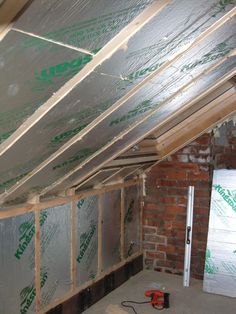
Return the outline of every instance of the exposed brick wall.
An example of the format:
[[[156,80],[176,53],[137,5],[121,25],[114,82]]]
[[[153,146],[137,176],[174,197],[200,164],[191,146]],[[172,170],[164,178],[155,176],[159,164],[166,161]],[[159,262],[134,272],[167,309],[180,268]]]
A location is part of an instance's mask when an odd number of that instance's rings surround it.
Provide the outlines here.
[[[164,161],[153,167],[147,175],[146,186],[147,195],[145,199],[143,227],[144,235],[144,261],[146,267],[158,270],[180,274],[183,272],[185,231],[187,200],[187,189],[189,185],[195,186],[194,214],[193,221],[193,235],[191,269],[191,276],[200,279],[203,277],[206,243],[207,239],[211,188],[213,168],[236,168],[236,127],[231,121],[222,126],[216,134],[205,134]]]
[[[215,169],[236,169],[236,124],[233,123],[233,121],[229,121],[221,126],[218,130],[215,131],[215,135],[213,139],[212,153],[213,157],[213,164]]]

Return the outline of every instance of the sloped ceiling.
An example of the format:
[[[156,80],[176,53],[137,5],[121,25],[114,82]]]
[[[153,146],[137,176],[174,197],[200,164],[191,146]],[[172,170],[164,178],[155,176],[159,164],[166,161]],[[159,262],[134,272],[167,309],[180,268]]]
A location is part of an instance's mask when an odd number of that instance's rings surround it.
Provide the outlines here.
[[[46,197],[56,195],[72,187],[79,190],[133,176],[174,151],[214,124],[236,111],[235,83],[232,79],[236,72],[236,42],[235,27],[236,1],[232,0],[95,0],[48,0],[20,1],[17,5],[7,0],[0,7],[1,26],[0,59],[0,201],[2,209],[5,205],[25,202],[36,194]]]

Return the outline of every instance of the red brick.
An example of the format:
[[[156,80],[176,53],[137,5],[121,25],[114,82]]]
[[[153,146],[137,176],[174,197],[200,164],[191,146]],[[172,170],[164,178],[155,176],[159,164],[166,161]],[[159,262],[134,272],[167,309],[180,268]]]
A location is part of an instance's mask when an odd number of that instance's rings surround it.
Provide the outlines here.
[[[151,243],[148,243],[144,242],[143,245],[143,249],[146,250],[155,250],[156,248],[155,244]]]
[[[166,172],[165,175],[166,178],[169,179],[175,179],[173,180],[181,179],[185,179],[187,178],[186,171],[169,171],[171,172]]]
[[[147,259],[148,258],[149,258],[161,260],[165,260],[166,256],[165,252],[159,252],[161,251],[157,252],[158,251],[154,252],[146,252]]]
[[[143,226],[143,233],[146,234],[155,234],[157,230],[156,228],[148,226]]]
[[[187,178],[191,180],[209,180],[209,173],[207,172],[202,172],[198,173],[189,173],[187,174]]]
[[[172,245],[162,246],[164,245],[158,245],[157,247],[160,251],[169,252],[176,252],[176,246]]]
[[[160,198],[160,202],[162,202],[166,204],[172,204],[176,203],[176,197],[172,197],[171,196],[167,197],[162,197]]]
[[[167,238],[163,236],[149,235],[145,235],[144,237],[145,241],[159,244],[166,244],[167,242]]]
[[[181,206],[165,206],[165,210],[169,212],[181,213],[185,213],[186,212],[186,208],[184,208]]]

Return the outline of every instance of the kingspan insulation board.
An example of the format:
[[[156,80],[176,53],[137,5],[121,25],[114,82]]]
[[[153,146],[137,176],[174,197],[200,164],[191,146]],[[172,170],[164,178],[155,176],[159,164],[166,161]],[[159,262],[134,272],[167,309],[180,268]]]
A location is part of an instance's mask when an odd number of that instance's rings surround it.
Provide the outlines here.
[[[59,46],[56,54],[47,47],[44,51],[36,51],[31,48],[25,48],[23,44],[30,36],[14,31],[10,31],[0,43],[0,67],[1,71],[0,92],[0,144],[6,140],[9,136],[57,90],[61,86],[70,78],[81,70],[85,64],[91,60],[93,56]],[[53,51],[55,44],[49,43]]]
[[[236,297],[236,170],[215,170],[213,176],[213,184],[212,188],[211,201],[209,225],[207,245],[205,265],[203,290],[210,293],[222,294],[227,296]]]
[[[149,118],[149,119],[140,124],[120,139],[119,139],[105,151],[94,158],[77,171],[75,171],[67,178],[60,183],[52,190],[53,192],[60,191],[73,184],[73,180],[79,181],[91,174],[92,171],[102,166],[104,161],[117,157],[122,151],[122,149],[126,149],[142,139],[149,132],[153,131],[154,129],[158,129],[158,125],[171,118],[177,112],[191,101],[195,99],[202,93],[207,91],[216,81],[220,79],[233,68],[236,66],[236,57],[230,57],[224,64],[209,72],[207,77],[202,77],[189,86],[189,88],[183,91],[174,98],[159,107]],[[27,191],[26,187],[23,188]]]
[[[212,68],[218,62],[232,52],[235,46],[235,36],[232,30],[235,21],[231,21],[224,25],[211,35],[204,41],[198,45],[198,49],[194,48],[187,54],[182,57],[172,66],[166,70],[159,76],[151,81],[121,107],[115,111],[100,124],[83,137],[79,142],[72,146],[64,153],[58,157],[43,170],[37,177],[38,184],[32,188],[41,190],[45,185],[40,182],[39,176],[44,177],[43,173],[46,172],[49,180],[47,183],[51,183],[72,169],[78,164],[95,153],[102,147],[109,142],[121,132],[128,128],[141,119],[148,115],[151,111],[155,110],[176,93],[184,86],[190,85],[195,75],[197,78],[202,72]],[[4,186],[4,182],[14,182],[14,178],[20,178],[31,171],[27,166],[31,164],[24,161],[27,169],[21,164],[21,158],[16,159],[16,151],[29,146],[33,138],[28,136],[19,141],[2,159],[2,163],[5,172],[1,174],[3,179],[9,177],[9,170],[6,169],[9,156],[11,153],[11,158],[16,160],[12,163],[18,163],[16,170],[12,179],[7,180],[2,183],[2,189]],[[48,139],[43,132],[45,131],[37,131],[37,126],[31,130],[36,134],[41,133],[39,137],[39,143],[41,142],[40,138]],[[37,145],[35,152],[39,149],[43,150],[43,146]],[[25,159],[32,158],[32,154],[30,155],[26,153]],[[18,172],[20,166],[23,173]],[[42,126],[39,130],[46,130]],[[101,136],[96,137],[97,133]]]
[[[0,313],[2,314],[35,313],[35,307],[36,295],[34,269],[35,268],[34,247],[35,234],[34,217],[33,212],[25,215],[0,220],[0,301]],[[41,226],[45,223],[45,216],[41,214],[40,221]],[[45,273],[41,279],[42,286],[44,283],[46,274]]]
[[[124,254],[125,258],[126,258],[139,251],[140,251],[140,210],[141,210],[140,206],[141,202],[140,195],[140,185],[133,185],[135,186],[126,187],[124,190],[124,202],[125,206],[124,219],[125,231],[124,240],[125,238]]]
[[[89,189],[91,189],[95,186],[102,183],[105,180],[111,176],[119,170],[119,168],[115,168],[110,169],[106,169],[99,171],[95,174],[89,178],[84,182],[76,188],[77,191]]]
[[[0,187],[5,190],[34,169],[41,161],[45,159],[57,149],[67,140],[87,126],[89,123],[110,106],[135,84],[142,79],[155,68],[157,68],[155,58],[163,63],[165,58],[173,53],[185,43],[189,43],[202,31],[209,26],[226,11],[232,8],[230,2],[221,9],[216,1],[203,6],[198,3],[194,3],[195,9],[195,19],[198,23],[193,24],[192,15],[192,6],[186,5],[186,1],[181,1],[178,5],[174,2],[171,6],[167,8],[151,22],[146,25],[142,30],[131,39],[128,45],[128,51],[121,50],[94,72],[60,103],[21,140],[15,146],[15,147],[5,154],[2,161],[4,170],[1,174],[2,181]],[[176,11],[178,19],[175,31],[178,29],[176,35],[179,40],[175,47],[169,46],[174,38],[170,37],[165,50],[162,44],[159,53],[164,50],[166,51],[165,57],[160,55],[155,56],[153,55],[138,55],[143,51],[152,51],[143,38],[149,38],[152,42],[152,47],[155,42],[159,43],[163,36],[162,32],[152,33],[150,29],[159,29],[160,20],[164,30],[169,26],[168,20],[176,18]],[[211,55],[203,60],[198,59],[197,65],[209,62],[221,57],[232,48],[229,44],[224,47],[217,47],[216,42],[220,43],[225,31],[220,30],[223,34],[218,34],[218,38],[211,37],[202,47],[203,52],[206,45]],[[125,113],[117,113],[115,119],[110,121],[111,125],[115,126],[117,122],[127,120],[152,109],[152,105],[145,102],[131,107],[127,105]],[[48,80],[52,81],[59,76],[67,76],[68,68],[61,63],[58,65],[46,68],[41,71],[41,78],[45,77],[45,84],[48,85]],[[173,74],[179,75],[179,71],[175,71],[176,65],[165,75],[161,76],[159,82],[162,82],[163,78],[167,77]],[[186,20],[186,33],[180,22],[183,17],[183,13],[192,16]],[[159,92],[165,90],[166,84],[171,87],[171,82],[160,85]],[[6,167],[5,160],[8,164],[8,159],[12,159],[12,165],[10,171]],[[191,77],[189,73],[181,73],[182,79]],[[145,94],[153,87],[148,86]],[[187,59],[192,60],[193,56],[191,54]],[[111,68],[116,70],[116,72],[110,73]],[[151,66],[151,71],[147,70],[147,66]],[[180,35],[182,31],[184,34],[183,39]],[[172,79],[172,83],[176,81],[176,77]],[[121,73],[125,80],[120,79]],[[25,152],[19,156],[19,151]],[[170,18],[165,20],[165,24],[163,24],[166,17]],[[151,98],[154,96],[149,92]],[[210,58],[213,54],[215,58]],[[141,71],[136,74],[136,70]],[[98,92],[103,89],[103,93]],[[90,55],[85,58],[91,58]],[[57,68],[60,70],[57,74]],[[227,38],[231,38],[229,34]],[[74,63],[74,59],[70,61]],[[182,81],[177,77],[178,81]],[[18,156],[17,161],[15,156]]]
[[[71,203],[67,204],[45,209],[40,212],[45,218],[45,223],[41,226],[40,231],[41,257],[41,276],[46,273],[44,286],[41,289],[41,306],[43,307],[54,301],[54,300],[63,296],[66,292],[70,291],[72,283],[70,268],[70,258],[71,254],[70,250],[71,246],[71,222],[70,218],[71,214]]]
[[[154,1],[152,0],[117,0],[113,1],[107,0],[98,0],[94,1],[90,0],[69,0],[65,1],[61,0],[52,0],[46,2],[41,0],[39,1],[34,1],[30,6],[14,25],[17,28],[27,32],[31,32],[38,35],[74,46],[86,49],[91,51],[95,49],[101,48],[150,4]],[[38,42],[37,38],[32,38],[25,43],[26,47],[33,47],[42,50],[49,45],[46,41],[44,44]]]
[[[77,265],[76,270],[76,281],[77,287],[85,282],[95,278],[97,274],[98,256],[98,195],[79,200],[76,202],[77,214],[76,240],[76,261]]]
[[[115,191],[107,192],[102,195],[102,200],[101,204],[102,212],[102,271],[106,271],[111,267],[119,263],[121,259],[120,245],[121,241],[121,191],[116,189]]]
[[[10,32],[1,43],[3,51],[0,61],[0,67],[3,71],[3,76],[1,99],[7,110],[3,109],[0,121],[0,143],[4,141],[37,109],[62,85],[83,68],[92,59],[91,55],[78,52],[19,32],[15,30]],[[129,1],[101,1],[94,3],[90,1],[66,1],[51,1],[46,4],[35,0],[15,26],[20,27],[22,20],[30,29],[30,33],[34,29],[33,25],[40,28],[40,23],[34,24],[37,19],[43,19],[43,24],[47,30],[62,24],[61,32],[57,32],[57,41],[59,33],[63,36],[71,31],[74,39],[81,32],[102,33],[97,37],[99,49],[91,49],[94,54],[124,26],[130,22],[133,18],[145,9],[153,1],[149,0]],[[68,98],[63,105],[63,112],[57,111],[52,113],[52,119],[47,119],[37,130],[30,133],[19,150],[23,152],[25,145],[32,147],[31,151],[32,157],[19,161],[17,169],[13,164],[9,179],[3,181],[4,188],[8,188],[11,184],[23,177],[60,147],[60,143],[71,137],[82,129],[107,107],[114,99],[109,98],[108,104],[106,99],[91,109],[91,98],[79,105],[78,93],[74,99],[69,111]],[[20,76],[12,81],[10,68]],[[91,33],[88,37],[93,45],[95,42],[94,36],[90,37]],[[58,12],[68,15],[68,19],[62,18]],[[82,22],[74,27],[70,23],[78,23],[78,18]],[[92,95],[98,96],[101,86]],[[54,25],[57,16],[60,16],[60,21]],[[95,28],[96,23],[100,24],[100,30]],[[35,145],[32,135],[36,140],[39,146]],[[80,110],[78,114],[75,107]],[[48,25],[52,22],[53,26]]]
[[[135,166],[125,167],[121,168],[118,172],[102,181],[103,184],[109,184],[109,183],[123,180],[125,177],[132,173],[138,168],[136,164]]]

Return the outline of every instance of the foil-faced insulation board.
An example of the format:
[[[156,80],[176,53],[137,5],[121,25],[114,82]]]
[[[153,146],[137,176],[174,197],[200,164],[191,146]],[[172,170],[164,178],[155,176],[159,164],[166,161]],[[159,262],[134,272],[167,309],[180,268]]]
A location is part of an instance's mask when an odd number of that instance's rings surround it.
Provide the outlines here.
[[[9,150],[2,158],[0,172],[1,176],[0,189],[3,191],[13,185],[21,179],[30,175],[36,165],[58,149],[66,141],[83,130],[93,120],[138,83],[160,66],[172,55],[186,44],[191,42],[218,19],[233,7],[233,3],[225,3],[223,9],[217,1],[198,1],[192,2],[184,1],[174,1],[161,12],[129,41],[126,50],[120,50],[100,66],[82,82]],[[144,87],[120,108],[116,110],[87,134],[77,143],[73,145],[50,163],[32,179],[26,183],[27,190],[31,192],[38,191],[51,184],[67,173],[92,155],[96,153],[119,134],[167,102],[169,98],[189,84],[204,71],[211,68],[235,48],[234,21],[230,20],[207,38],[183,56],[170,67]],[[170,19],[176,23],[169,23]],[[19,154],[19,150],[25,154]],[[11,159],[11,167],[8,166]]]
[[[33,2],[27,10],[23,13],[14,26],[19,29],[25,31],[74,46],[92,51],[101,48],[150,4],[154,0],[98,0],[94,1],[90,0],[51,0],[46,2],[43,0]],[[48,42],[40,43],[36,38],[32,38],[25,42],[25,47],[33,47],[38,50],[42,50],[48,47]]]
[[[77,265],[76,270],[76,282],[77,286],[78,286],[89,280],[94,279],[97,273],[98,255],[98,195],[79,200],[76,203],[77,220],[76,235],[76,261]]]
[[[2,314],[35,313],[36,292],[34,270],[35,266],[34,249],[35,234],[34,219],[34,213],[29,213],[19,216],[0,220],[0,299],[0,313]],[[41,280],[41,284],[44,285],[47,274],[42,274]],[[44,222],[44,218],[42,214],[40,220],[43,225]]]
[[[236,66],[236,57],[231,57],[224,64],[209,72],[207,77],[202,77],[193,84],[192,84],[180,94],[164,105],[159,107],[157,111],[144,123],[140,124],[128,133],[118,140],[105,151],[94,158],[82,168],[72,174],[54,189],[54,192],[58,190],[62,190],[72,185],[74,180],[78,181],[83,179],[87,175],[91,173],[91,169],[95,169],[102,165],[103,161],[117,157],[118,153],[122,153],[122,149],[126,149],[142,139],[144,135],[158,128],[158,125],[165,122],[167,119],[171,119],[172,115],[177,112],[191,101],[198,97],[202,93],[208,90],[214,83],[216,81],[220,79],[229,71]],[[27,190],[26,186],[24,189]]]
[[[125,177],[129,175],[133,172],[138,168],[136,164],[135,166],[125,167],[123,168],[119,171],[113,175],[109,177],[102,181],[103,184],[108,184],[112,182],[115,182],[123,180]]]
[[[148,115],[154,110],[168,105],[168,101],[178,92],[192,85],[192,81],[194,76],[198,77],[202,72],[212,68],[218,61],[226,56],[235,46],[236,37],[232,31],[233,21],[221,27],[217,34],[213,33],[209,38],[190,53],[180,58],[175,65],[168,68],[163,74],[152,80],[134,96],[126,102],[124,106],[118,109],[112,113],[86,135],[77,143],[73,145],[46,167],[36,176],[38,184],[32,188],[44,188],[46,183],[42,185],[39,176],[45,178],[45,173],[47,173],[47,183],[50,184],[69,171],[77,164],[81,162],[95,153],[102,147],[109,142],[120,133]],[[29,158],[36,154],[37,148],[30,156],[27,152],[26,148],[30,145],[31,139],[29,136],[19,141],[13,148],[2,157],[2,167],[4,167],[3,179],[9,177],[9,171],[17,177],[21,175],[11,169],[6,170],[9,165],[8,160],[9,154],[13,154],[11,160],[20,167],[20,157],[16,161],[17,152],[21,147],[26,153],[24,156],[24,163],[28,162],[26,165],[27,169],[23,167],[26,174],[31,170],[28,167],[30,164]],[[223,37],[225,40],[225,33],[227,33],[227,43],[221,44]],[[187,74],[184,72],[187,66]],[[40,145],[37,145],[38,149],[40,149]],[[42,126],[42,130],[46,129]],[[100,134],[99,138],[96,134]],[[173,107],[172,112],[175,112]],[[228,59],[225,63],[229,62]]]
[[[125,241],[124,250],[124,257],[126,258],[139,251],[140,251],[140,209],[141,211],[140,204],[141,200],[140,199],[140,189],[139,185],[133,185],[124,189],[124,209],[125,207],[124,218],[125,232],[124,237]]]
[[[121,241],[121,190],[114,190],[101,195],[102,199],[101,205],[102,209],[102,271],[106,271],[111,267],[119,263],[121,259],[120,245]]]
[[[35,50],[31,47],[26,48],[22,45],[30,36],[14,31],[10,31],[0,43],[0,67],[1,71],[0,90],[0,144],[5,140],[32,114],[66,82],[70,78],[81,70],[85,64],[90,61],[92,57],[83,53],[59,46],[56,54],[53,50],[57,45],[50,43],[51,51],[48,46],[43,51],[39,50]],[[43,42],[43,40],[38,39],[39,42]]]
[[[43,307],[54,301],[54,300],[63,296],[66,292],[70,291],[72,282],[71,279],[70,267],[71,245],[71,227],[70,214],[71,206],[69,202],[68,204],[45,209],[41,211],[41,216],[44,217],[44,222],[41,226],[40,231],[41,255],[41,276],[46,273],[44,286],[41,289],[41,306]]]
[[[215,170],[213,174],[213,181],[211,199],[210,214],[208,236],[206,254],[204,277],[203,290],[210,293],[220,294],[232,297],[236,297],[236,170]]]
[[[114,174],[120,169],[118,168],[114,168],[110,169],[105,169],[98,172],[80,185],[76,189],[77,191],[91,189],[96,185],[100,184]]]

